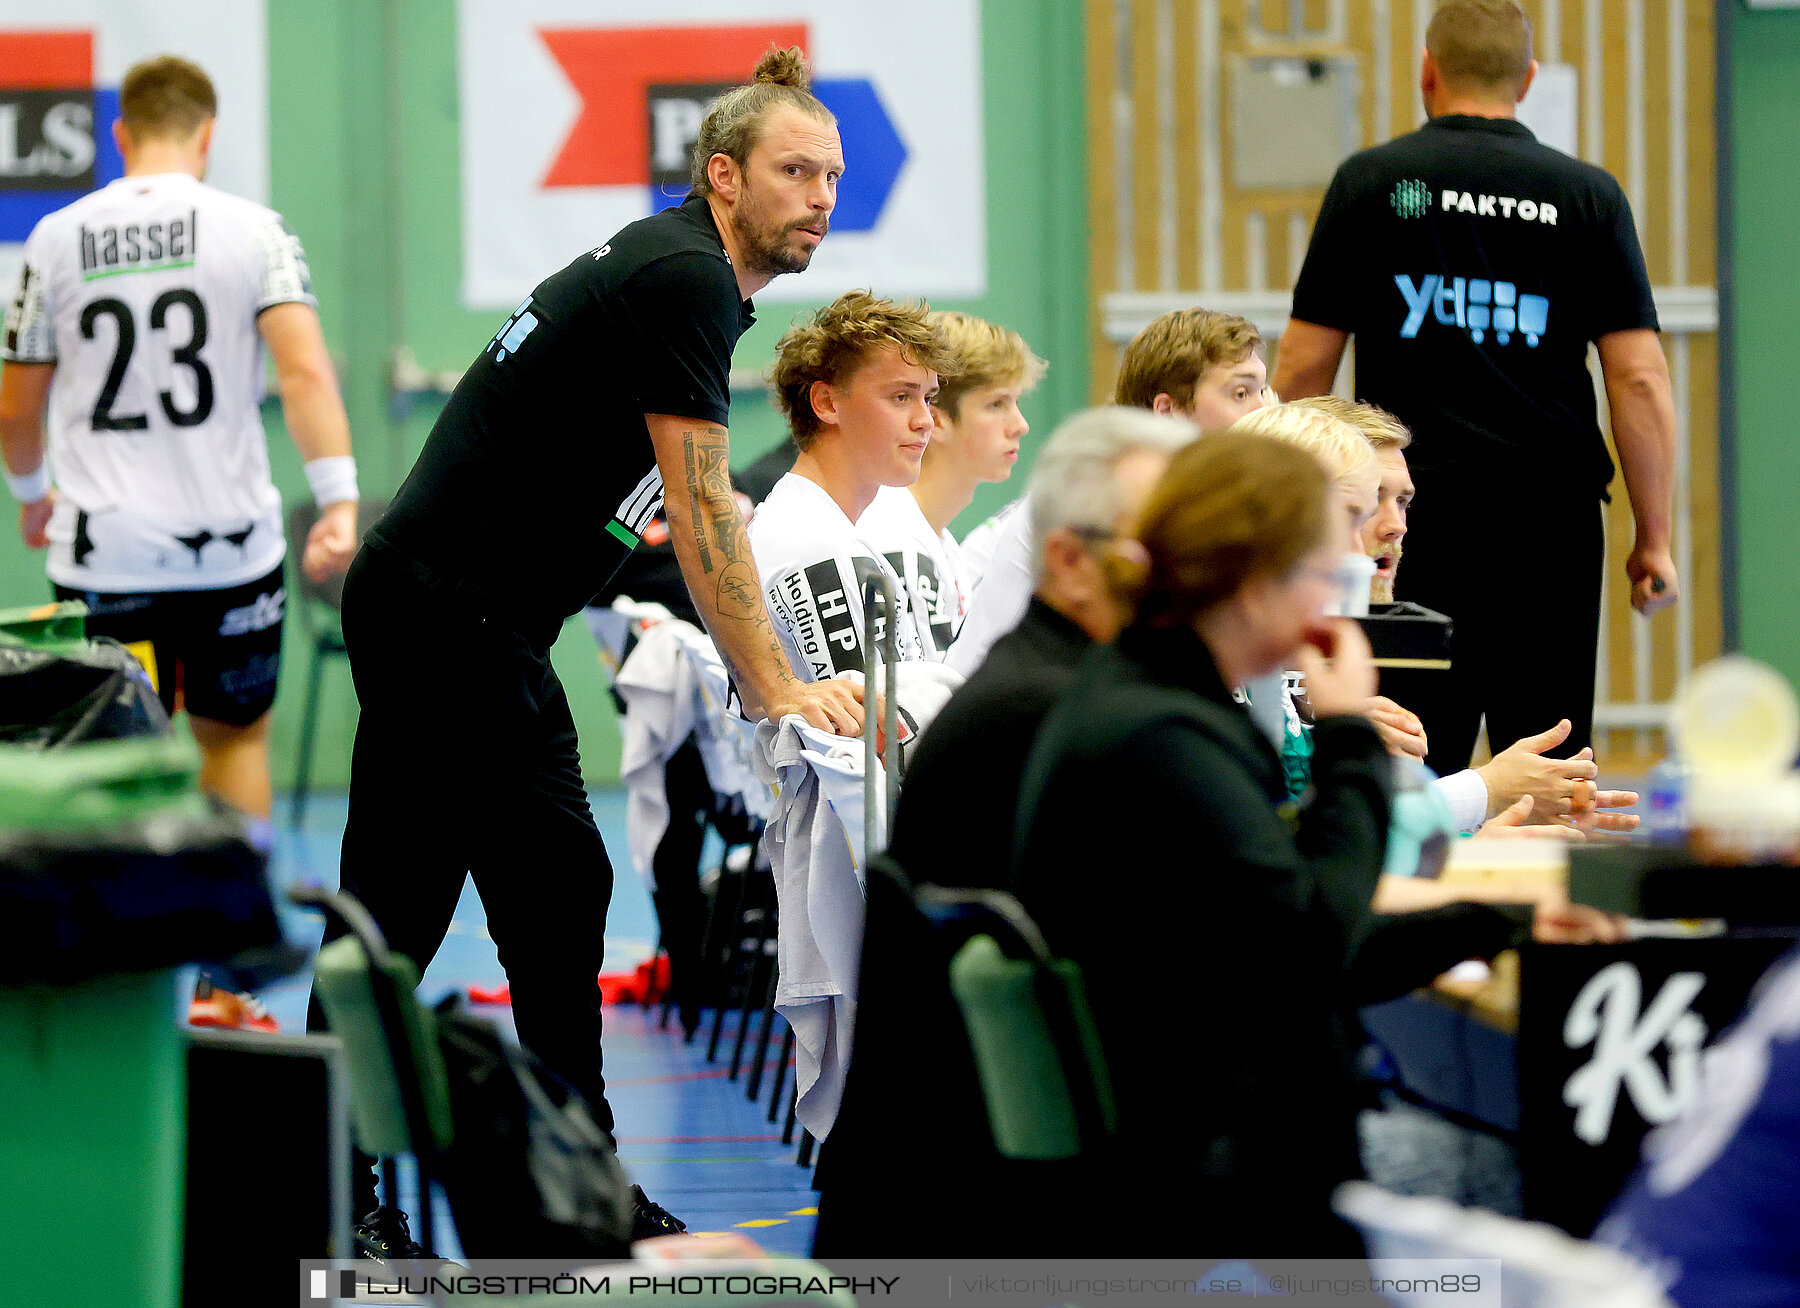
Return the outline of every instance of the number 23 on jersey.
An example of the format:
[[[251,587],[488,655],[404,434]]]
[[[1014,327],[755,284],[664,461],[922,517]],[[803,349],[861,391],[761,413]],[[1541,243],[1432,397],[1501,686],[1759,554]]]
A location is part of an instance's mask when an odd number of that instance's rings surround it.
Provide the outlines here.
[[[204,424],[214,408],[214,387],[212,373],[200,354],[207,340],[207,316],[204,303],[192,289],[178,288],[165,291],[151,305],[146,322],[152,337],[141,348],[168,350],[172,364],[189,369],[193,380],[191,405],[184,408],[178,395],[167,388],[156,392],[162,413],[170,424],[184,429]],[[114,351],[89,419],[94,432],[146,431],[150,425],[148,412],[118,412],[116,407],[134,354],[139,347],[138,326],[132,308],[120,299],[104,297],[89,302],[82,310],[78,323],[84,340],[98,340],[107,329],[113,333]],[[102,319],[110,320],[110,328],[102,326]]]

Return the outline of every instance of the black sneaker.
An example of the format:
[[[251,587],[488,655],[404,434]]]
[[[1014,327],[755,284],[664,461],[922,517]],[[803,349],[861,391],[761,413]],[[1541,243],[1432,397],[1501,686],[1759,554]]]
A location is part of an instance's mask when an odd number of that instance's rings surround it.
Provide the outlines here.
[[[362,1256],[384,1264],[396,1260],[416,1260],[423,1256],[423,1247],[411,1239],[408,1217],[402,1210],[386,1206],[379,1206],[358,1220],[355,1230],[355,1237],[359,1252]]]
[[[634,1241],[684,1232],[687,1228],[686,1223],[676,1218],[660,1205],[648,1199],[641,1187],[633,1184],[631,1192],[634,1202],[633,1231],[630,1239]]]

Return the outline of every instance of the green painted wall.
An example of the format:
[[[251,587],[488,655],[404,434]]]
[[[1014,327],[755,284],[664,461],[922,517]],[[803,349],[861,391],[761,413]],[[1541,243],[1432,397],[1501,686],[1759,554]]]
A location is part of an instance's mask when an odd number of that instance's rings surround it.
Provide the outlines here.
[[[1729,254],[1735,265],[1736,364],[1725,382],[1735,403],[1739,634],[1742,651],[1778,667],[1793,682],[1800,685],[1800,538],[1796,534],[1795,504],[1800,497],[1800,408],[1796,408],[1792,379],[1796,324],[1800,324],[1800,260],[1796,259],[1796,198],[1800,196],[1800,161],[1791,144],[1800,127],[1800,11],[1747,11],[1738,0],[1720,0],[1727,5],[1734,90],[1729,110],[1730,180],[1735,196]]]
[[[308,251],[326,334],[344,385],[365,495],[391,494],[412,464],[439,406],[433,399],[392,401],[388,366],[401,343],[429,370],[459,370],[475,357],[503,315],[462,309],[455,0],[268,0],[272,201],[299,233]],[[1052,366],[1048,378],[1023,405],[1034,429],[1014,482],[1020,484],[1033,447],[1087,396],[1088,316],[1084,87],[1081,9],[1058,0],[991,0],[983,6],[989,293],[976,301],[942,302],[1015,327]],[[589,635],[573,621],[552,654],[571,696],[590,780],[616,779],[619,735]],[[328,670],[314,785],[340,788],[346,781],[355,706],[342,662]],[[277,787],[291,778],[307,661],[305,624],[291,616],[273,743]],[[0,604],[32,602],[47,595],[40,558],[0,531]],[[760,396],[734,403],[733,446],[741,463],[768,449],[781,435],[780,419]],[[737,367],[763,369],[788,321],[810,306],[771,305],[738,347]],[[299,462],[273,403],[265,406],[276,482],[290,504],[308,494]],[[1013,484],[985,488],[957,528],[967,529],[1016,493]]]

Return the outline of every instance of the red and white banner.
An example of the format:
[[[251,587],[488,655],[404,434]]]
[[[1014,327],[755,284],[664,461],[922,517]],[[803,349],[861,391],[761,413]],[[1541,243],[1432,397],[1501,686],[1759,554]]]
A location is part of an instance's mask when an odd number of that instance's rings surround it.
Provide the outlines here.
[[[815,301],[861,286],[889,295],[976,297],[987,288],[979,0],[912,0],[900,22],[891,8],[824,0],[667,0],[650,7],[637,0],[458,0],[464,253],[463,298],[471,308],[511,308],[544,277],[638,218],[678,202],[687,192],[688,153],[706,102],[728,86],[743,83],[769,45],[801,45],[811,61],[816,93],[838,116],[847,165],[831,233],[804,274],[777,278],[758,300]]]
[[[158,54],[177,54],[198,63],[213,80],[220,108],[207,181],[232,193],[267,203],[269,187],[266,22],[262,0],[0,0],[0,294],[10,296],[16,284],[23,243],[37,219],[122,175],[122,164],[112,138],[120,79],[131,65]]]

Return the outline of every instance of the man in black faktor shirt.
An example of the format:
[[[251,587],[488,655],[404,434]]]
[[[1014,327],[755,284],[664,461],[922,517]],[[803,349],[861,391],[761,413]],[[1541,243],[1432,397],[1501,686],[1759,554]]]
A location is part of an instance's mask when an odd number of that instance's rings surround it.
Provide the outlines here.
[[[834,117],[812,94],[799,49],[768,52],[751,85],[728,92],[711,106],[694,149],[692,194],[681,206],[632,224],[541,283],[505,322],[456,388],[392,506],[372,531],[346,582],[343,623],[360,705],[341,873],[343,887],[366,905],[392,946],[424,970],[442,942],[467,873],[473,876],[510,983],[519,1038],[583,1093],[604,1130],[614,1126],[601,1072],[599,971],[613,872],[584,796],[571,711],[547,655],[565,620],[598,594],[662,507],[684,578],[753,713],[800,713],[821,728],[854,735],[862,727],[859,693],[843,682],[796,682],[772,629],[728,474],[730,353],[752,318],[751,295],[781,273],[802,271],[825,234],[844,164]],[[375,1256],[408,1251],[404,1216],[375,1206],[372,1176],[357,1168],[359,1238]],[[681,1228],[639,1194],[639,1236]]]
[[[1419,546],[1398,596],[1450,614],[1455,624],[1452,672],[1384,676],[1383,690],[1422,718],[1432,742],[1431,764],[1444,774],[1467,766],[1483,712],[1495,753],[1559,717],[1571,719],[1570,753],[1591,743],[1603,547],[1600,507],[1614,472],[1599,428],[1586,355],[1590,341],[1598,348],[1622,470],[1636,520],[1636,542],[1626,563],[1635,608],[1647,615],[1677,599],[1678,583],[1670,551],[1675,430],[1669,378],[1646,270],[1627,200],[1611,175],[1539,143],[1514,113],[1535,72],[1528,21],[1512,0],[1451,0],[1430,22],[1421,81],[1428,123],[1419,130],[1346,160],[1328,189],[1294,293],[1293,317],[1280,343],[1274,387],[1285,400],[1328,392],[1349,336],[1356,336],[1356,396],[1394,413],[1415,435],[1409,459],[1418,490],[1409,530]]]

